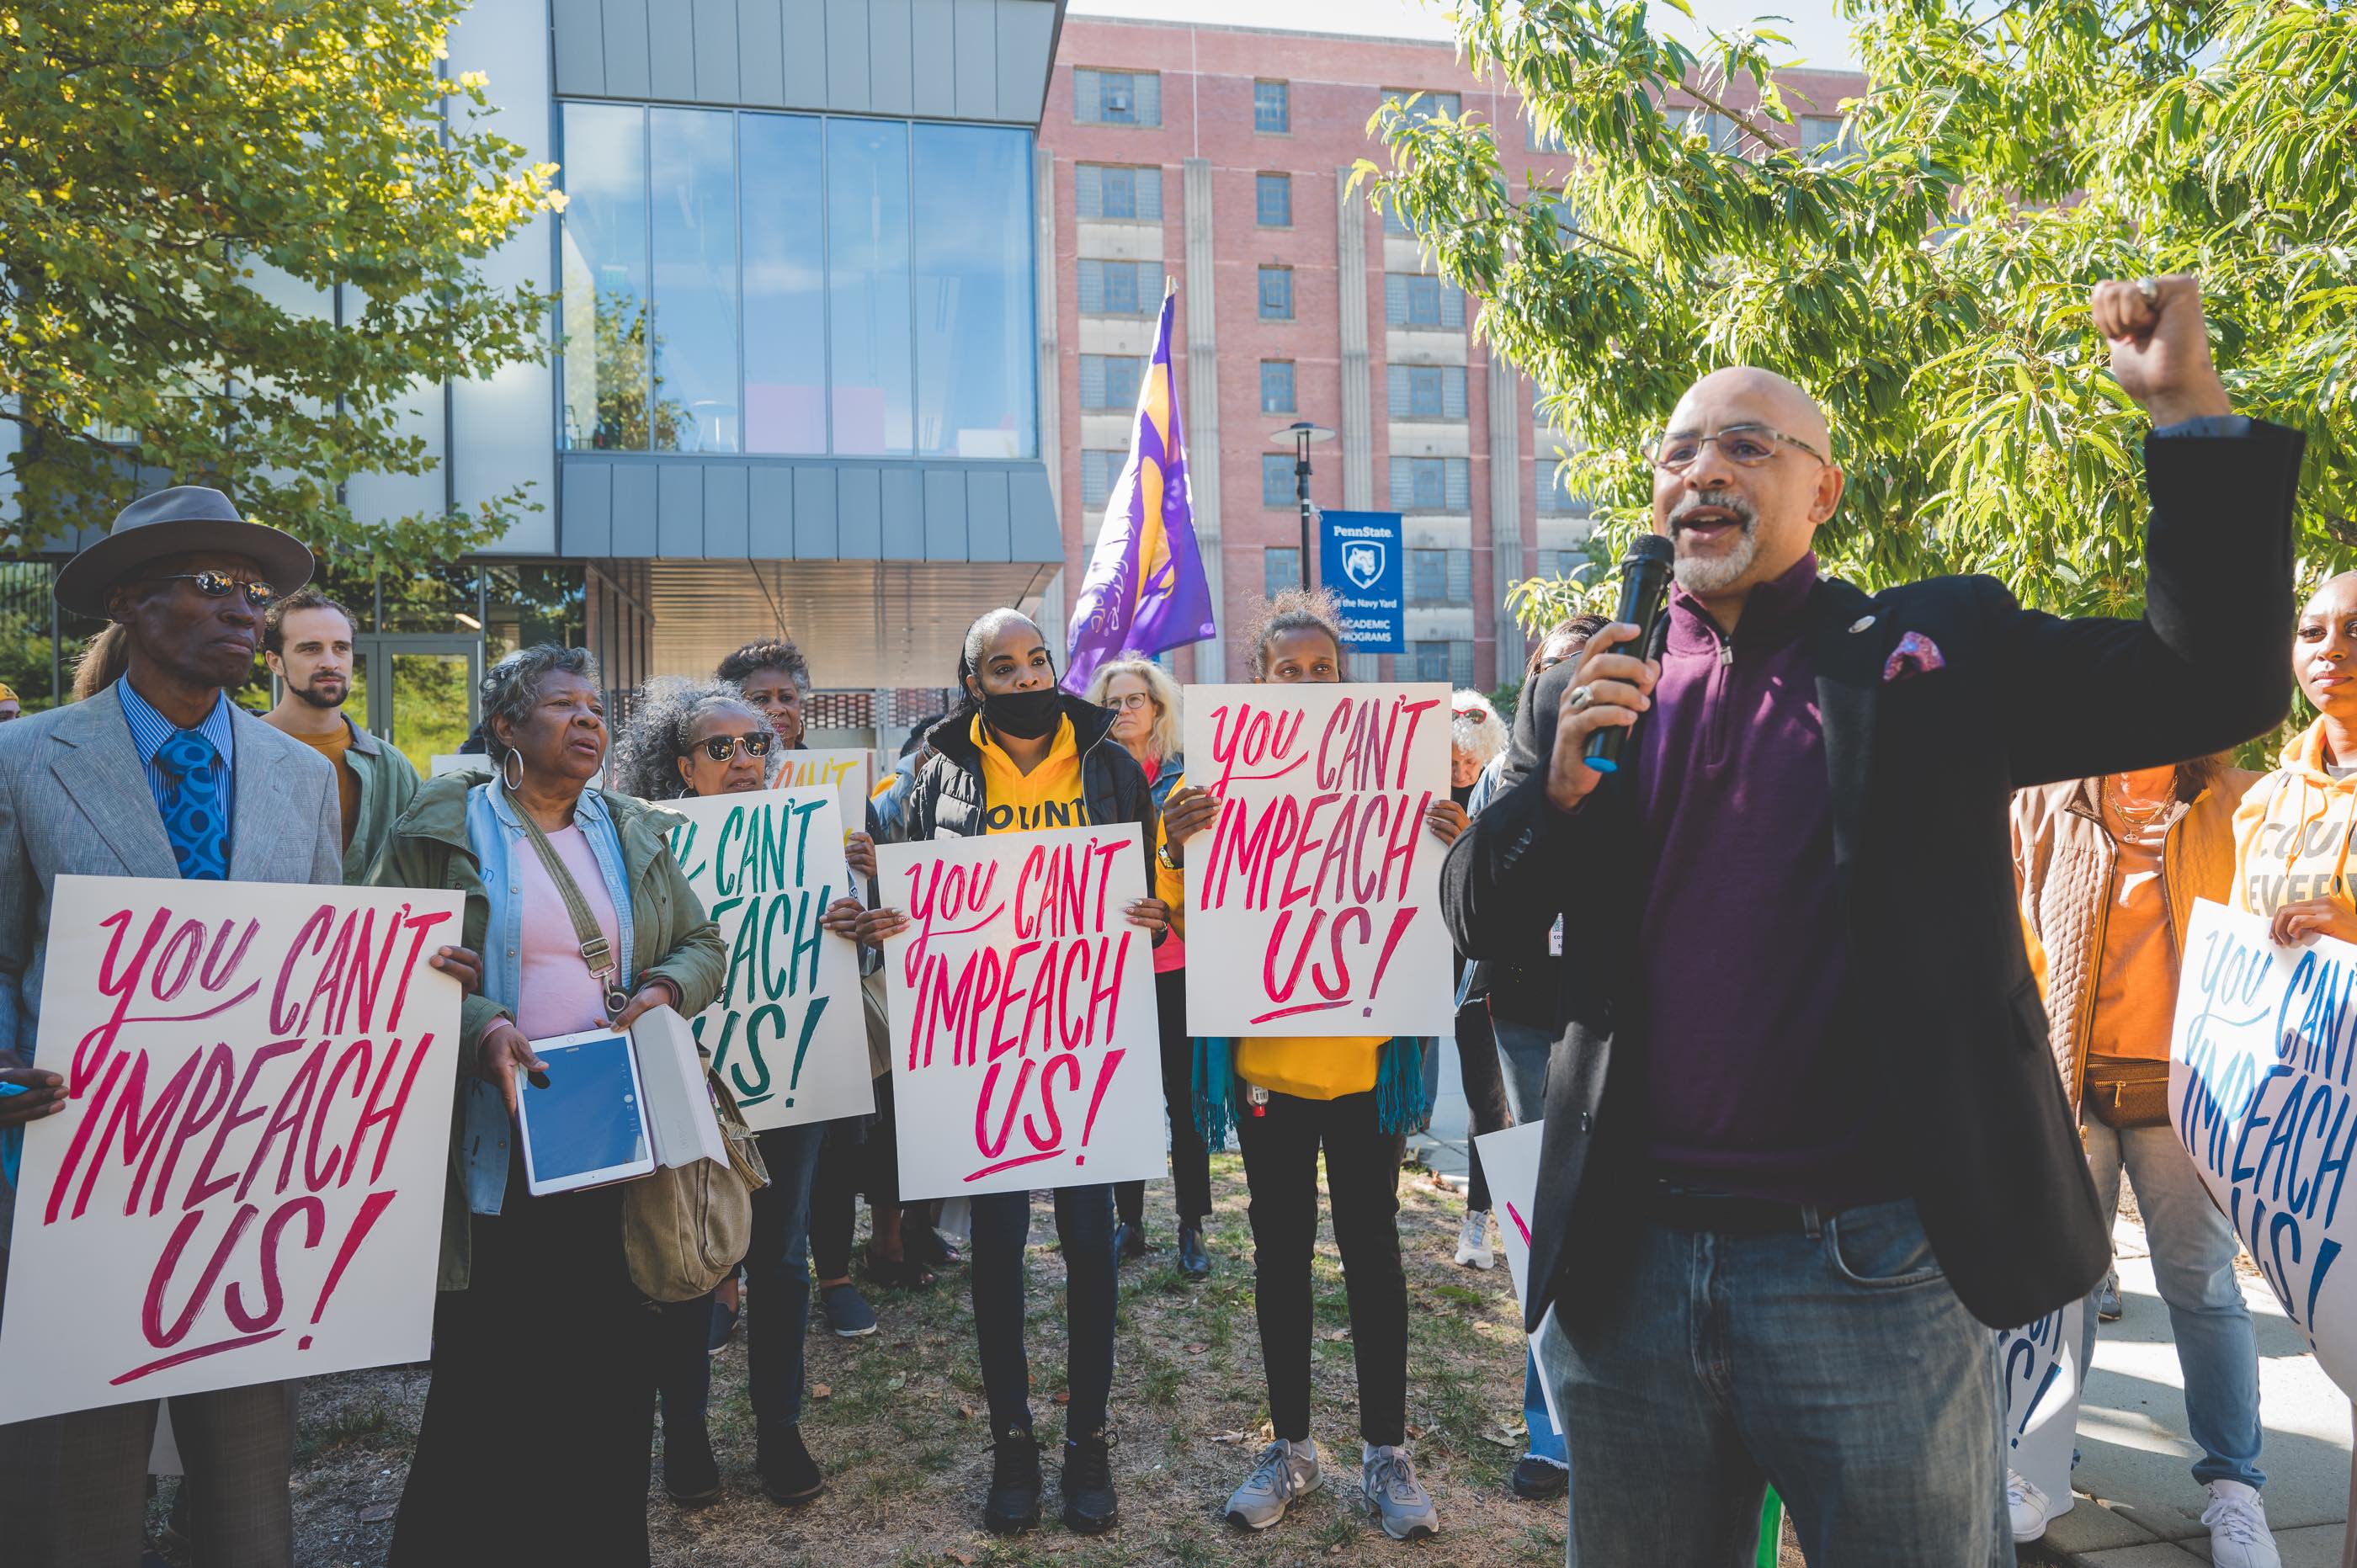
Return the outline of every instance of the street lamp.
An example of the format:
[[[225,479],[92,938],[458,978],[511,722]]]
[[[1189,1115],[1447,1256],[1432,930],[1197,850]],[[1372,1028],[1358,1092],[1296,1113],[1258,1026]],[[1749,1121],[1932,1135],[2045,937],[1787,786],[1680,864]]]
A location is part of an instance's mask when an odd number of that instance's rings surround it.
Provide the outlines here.
[[[1314,556],[1312,546],[1313,508],[1309,493],[1310,465],[1308,449],[1311,444],[1333,439],[1334,431],[1302,419],[1271,434],[1269,439],[1275,448],[1293,447],[1296,455],[1296,476],[1300,523],[1300,575],[1304,589],[1315,588]]]

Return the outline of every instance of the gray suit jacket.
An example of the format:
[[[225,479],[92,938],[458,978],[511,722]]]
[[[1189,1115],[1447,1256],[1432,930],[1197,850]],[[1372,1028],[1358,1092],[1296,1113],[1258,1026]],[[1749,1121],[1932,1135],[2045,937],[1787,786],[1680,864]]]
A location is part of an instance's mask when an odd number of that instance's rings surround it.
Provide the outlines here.
[[[0,1047],[29,1061],[35,1043],[53,884],[58,874],[178,877],[178,865],[117,695],[111,687],[90,700],[0,725]],[[233,780],[230,880],[341,885],[342,853],[338,787],[333,767],[319,752],[232,706]]]

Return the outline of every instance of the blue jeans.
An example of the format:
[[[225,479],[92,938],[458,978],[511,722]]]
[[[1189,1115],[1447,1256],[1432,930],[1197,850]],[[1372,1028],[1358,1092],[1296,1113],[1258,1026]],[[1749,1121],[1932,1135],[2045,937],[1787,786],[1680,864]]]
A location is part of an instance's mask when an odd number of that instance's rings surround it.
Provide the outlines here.
[[[1103,1184],[1054,1189],[1057,1230],[1067,1273],[1067,1438],[1092,1435],[1105,1429],[1113,1369],[1117,1267],[1113,1243],[1113,1187]],[[1022,1191],[975,1196],[972,1200],[971,1273],[978,1351],[994,1434],[1030,1424],[1028,1366],[1024,1337],[1025,1250],[1029,1231],[1031,1194]]]
[[[744,1264],[748,1281],[744,1315],[749,1367],[750,1398],[759,1429],[798,1425],[804,1383],[804,1345],[809,1314],[808,1225],[810,1191],[826,1124],[811,1123],[765,1131],[756,1135],[771,1183],[752,1194],[750,1245]],[[712,1311],[709,1294],[694,1303],[671,1305],[664,1309],[661,1405],[667,1433],[675,1421],[692,1420],[701,1426],[708,1402]]]
[[[2147,1232],[2158,1292],[2168,1307],[2182,1377],[2190,1435],[2204,1453],[2191,1470],[2196,1481],[2233,1480],[2258,1488],[2266,1480],[2257,1465],[2262,1444],[2257,1356],[2254,1328],[2233,1267],[2238,1240],[2204,1189],[2190,1155],[2169,1125],[2116,1130],[2089,1117],[2083,1133],[2101,1212],[2109,1217],[2116,1210],[2123,1168],[2133,1186]],[[2091,1294],[2085,1305],[2088,1354],[2092,1361],[2098,1323],[2095,1298]]]
[[[1491,1020],[1507,1101],[1517,1126],[1544,1118],[1547,1069],[1554,1038],[1550,1032],[1534,1025],[1492,1016]],[[1559,1465],[1567,1465],[1567,1451],[1563,1435],[1556,1431],[1549,1415],[1535,1358],[1526,1355],[1524,1409],[1529,1455]]]
[[[1569,1332],[1550,1314],[1544,1345],[1570,1431],[1568,1565],[1654,1563],[1727,1568],[1754,1561],[1765,1482],[1777,1487],[1810,1563],[1900,1568],[2010,1568],[2015,1557],[2004,1499],[1996,1337],[1967,1312],[1944,1280],[1910,1199],[1811,1215],[1808,1230],[1754,1236],[1688,1232],[1641,1223],[1620,1303],[1607,1324]]]

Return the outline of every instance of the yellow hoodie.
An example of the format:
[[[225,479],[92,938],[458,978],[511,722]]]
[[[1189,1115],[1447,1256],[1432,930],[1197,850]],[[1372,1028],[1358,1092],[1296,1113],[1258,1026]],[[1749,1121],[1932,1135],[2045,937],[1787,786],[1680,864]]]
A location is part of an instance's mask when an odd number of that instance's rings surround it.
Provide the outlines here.
[[[2357,774],[2337,779],[2326,768],[2321,718],[2289,741],[2280,757],[2280,768],[2254,785],[2243,798],[2233,822],[2235,854],[2232,905],[2240,911],[2268,916],[2284,905],[2329,897],[2343,909],[2357,912],[2347,877],[2353,831],[2357,831]]]

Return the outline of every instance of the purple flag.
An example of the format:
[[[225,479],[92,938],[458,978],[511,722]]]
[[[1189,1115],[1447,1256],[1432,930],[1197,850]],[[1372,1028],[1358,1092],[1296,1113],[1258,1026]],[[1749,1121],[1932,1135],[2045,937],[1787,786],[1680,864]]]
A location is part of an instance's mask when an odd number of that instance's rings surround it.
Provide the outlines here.
[[[1130,455],[1111,494],[1095,551],[1077,595],[1069,629],[1069,659],[1063,686],[1082,692],[1099,665],[1125,652],[1150,655],[1216,635],[1214,615],[1193,531],[1189,489],[1170,346],[1176,295],[1166,291],[1153,353],[1141,379]]]

